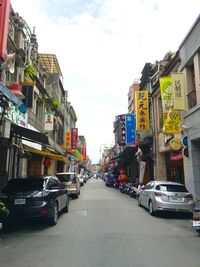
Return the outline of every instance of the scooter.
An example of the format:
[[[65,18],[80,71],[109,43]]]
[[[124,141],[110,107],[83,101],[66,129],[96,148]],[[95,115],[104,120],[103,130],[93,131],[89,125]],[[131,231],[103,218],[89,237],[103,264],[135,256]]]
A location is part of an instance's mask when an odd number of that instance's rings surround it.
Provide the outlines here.
[[[129,192],[129,196],[135,198],[137,197],[137,193],[138,191],[137,187],[136,187],[133,185],[132,184],[130,191]]]
[[[193,213],[193,226],[194,230],[198,232],[199,234],[200,232],[200,200],[196,201],[194,206]]]
[[[125,193],[126,189],[126,184],[121,182],[120,181],[119,188],[119,189],[121,193]]]

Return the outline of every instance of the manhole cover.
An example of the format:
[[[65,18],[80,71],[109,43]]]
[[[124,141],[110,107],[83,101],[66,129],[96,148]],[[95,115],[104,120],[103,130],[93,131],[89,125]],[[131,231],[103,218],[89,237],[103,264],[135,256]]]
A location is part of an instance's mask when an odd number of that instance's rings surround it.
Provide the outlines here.
[[[88,212],[87,210],[78,210],[80,211],[75,211],[75,214],[83,216],[85,216],[89,213]]]

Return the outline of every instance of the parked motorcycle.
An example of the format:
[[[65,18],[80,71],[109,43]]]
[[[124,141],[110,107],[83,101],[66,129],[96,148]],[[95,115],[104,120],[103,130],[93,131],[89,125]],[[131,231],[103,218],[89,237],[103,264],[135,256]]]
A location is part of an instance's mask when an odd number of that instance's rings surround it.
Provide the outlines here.
[[[199,233],[200,233],[200,200],[196,201],[194,206],[193,213],[193,227],[195,230],[196,231]]]
[[[119,187],[119,180],[117,179],[115,179],[114,185],[115,186],[113,187],[118,189]]]
[[[129,192],[129,196],[135,198],[137,198],[138,191],[139,191],[137,188],[137,186],[136,188],[133,184],[130,188]]]
[[[133,184],[131,183],[126,183],[126,187],[125,192],[126,194],[130,195],[130,193],[132,190],[132,188]]]
[[[120,183],[119,185],[119,189],[121,193],[125,193],[126,189],[126,183]]]

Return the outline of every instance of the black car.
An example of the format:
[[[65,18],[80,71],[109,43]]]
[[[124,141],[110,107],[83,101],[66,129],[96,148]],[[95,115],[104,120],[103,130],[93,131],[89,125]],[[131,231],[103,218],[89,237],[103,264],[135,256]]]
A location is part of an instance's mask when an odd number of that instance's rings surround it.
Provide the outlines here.
[[[106,177],[105,180],[105,185],[109,187],[109,186],[111,187],[115,187],[117,182],[118,182],[118,173],[113,172],[109,172]]]
[[[50,225],[56,225],[58,219],[58,215],[60,211],[68,212],[68,207],[69,203],[68,194],[66,189],[64,185],[57,177],[53,176],[45,176],[47,177],[35,178],[23,178],[11,179],[6,186],[2,191],[0,195],[0,200],[5,203],[6,206],[9,210],[9,216],[12,218],[16,217],[27,218],[43,218],[47,220]]]

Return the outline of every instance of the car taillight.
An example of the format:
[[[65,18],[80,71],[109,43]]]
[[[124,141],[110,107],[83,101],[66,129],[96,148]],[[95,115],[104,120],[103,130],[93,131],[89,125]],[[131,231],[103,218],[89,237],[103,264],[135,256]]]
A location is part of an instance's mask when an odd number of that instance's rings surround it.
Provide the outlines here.
[[[193,216],[193,220],[198,221],[200,220],[200,213],[199,215],[195,215]]]
[[[40,209],[40,214],[43,215],[47,215],[48,214],[48,210],[44,209],[42,209],[41,211]]]
[[[76,184],[77,183],[76,179],[73,179],[72,182],[72,184]]]
[[[154,192],[155,196],[160,196],[158,197],[165,196],[166,196],[166,194],[159,192]]]
[[[193,196],[190,194],[189,194],[184,197],[187,199],[193,200]]]

